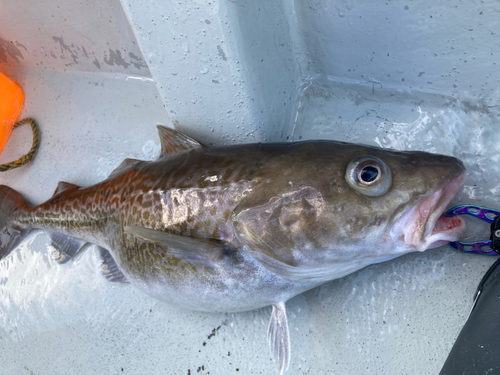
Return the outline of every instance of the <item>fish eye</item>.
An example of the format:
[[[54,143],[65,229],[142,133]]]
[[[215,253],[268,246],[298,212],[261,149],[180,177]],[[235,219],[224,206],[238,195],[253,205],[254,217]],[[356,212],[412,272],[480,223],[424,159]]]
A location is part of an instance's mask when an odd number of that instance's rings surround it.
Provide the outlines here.
[[[376,157],[367,155],[363,155],[357,157],[350,162],[347,167],[345,177],[348,184],[352,189],[363,195],[371,197],[376,197],[381,196],[387,193],[392,185],[392,173],[388,166],[380,159]]]

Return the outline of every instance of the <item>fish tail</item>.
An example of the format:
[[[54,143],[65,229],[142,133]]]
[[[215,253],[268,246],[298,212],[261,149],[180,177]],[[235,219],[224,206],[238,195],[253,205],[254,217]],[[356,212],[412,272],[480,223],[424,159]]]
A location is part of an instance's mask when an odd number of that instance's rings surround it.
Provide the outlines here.
[[[13,228],[9,226],[9,220],[11,216],[16,210],[28,206],[19,192],[5,185],[0,185],[0,260],[8,255],[24,238],[28,234],[29,230],[24,228]]]

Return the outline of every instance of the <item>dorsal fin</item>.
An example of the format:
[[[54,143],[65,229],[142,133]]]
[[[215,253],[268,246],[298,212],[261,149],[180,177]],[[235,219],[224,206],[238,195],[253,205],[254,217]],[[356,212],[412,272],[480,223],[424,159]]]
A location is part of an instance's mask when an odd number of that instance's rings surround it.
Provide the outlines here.
[[[191,152],[196,150],[204,146],[192,138],[182,133],[166,127],[159,125],[157,126],[161,143],[161,147],[160,158],[172,153]]]
[[[62,181],[60,181],[53,195],[56,195],[62,192],[71,188],[78,188],[80,187],[74,184]]]
[[[125,159],[124,159],[120,165],[112,171],[110,175],[109,174],[108,179],[112,179],[114,178],[123,172],[125,169],[139,161],[140,160],[129,158]]]

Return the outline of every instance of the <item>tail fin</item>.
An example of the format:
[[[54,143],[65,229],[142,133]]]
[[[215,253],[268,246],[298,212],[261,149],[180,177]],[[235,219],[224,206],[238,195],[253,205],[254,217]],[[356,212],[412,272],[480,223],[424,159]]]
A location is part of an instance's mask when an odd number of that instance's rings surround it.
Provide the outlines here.
[[[17,208],[25,206],[26,204],[23,198],[16,190],[4,185],[0,185],[0,260],[8,255],[11,251],[17,247],[24,237],[28,234],[29,230],[21,228],[10,228],[8,225],[8,221],[11,215]]]

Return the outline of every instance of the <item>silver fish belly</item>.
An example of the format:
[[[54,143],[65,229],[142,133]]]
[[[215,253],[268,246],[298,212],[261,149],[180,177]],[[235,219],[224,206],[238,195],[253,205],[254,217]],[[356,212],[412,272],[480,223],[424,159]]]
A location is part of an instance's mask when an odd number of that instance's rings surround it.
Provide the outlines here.
[[[268,333],[271,350],[280,373],[287,369],[290,359],[290,345],[285,303],[290,298],[325,282],[344,276],[368,265],[388,260],[412,251],[422,251],[459,238],[466,226],[460,218],[447,219],[441,215],[465,181],[465,169],[460,161],[452,157],[421,152],[401,152],[331,141],[316,141],[282,144],[257,144],[221,147],[206,147],[188,136],[159,126],[162,151],[160,158],[152,162],[127,159],[102,183],[86,188],[61,181],[52,199],[38,206],[29,206],[17,191],[0,185],[0,227],[11,234],[9,242],[0,246],[0,259],[8,255],[32,229],[41,229],[50,233],[59,263],[67,262],[87,243],[98,245],[103,259],[103,275],[111,281],[126,281],[155,298],[180,307],[203,311],[242,311],[274,305]]]

